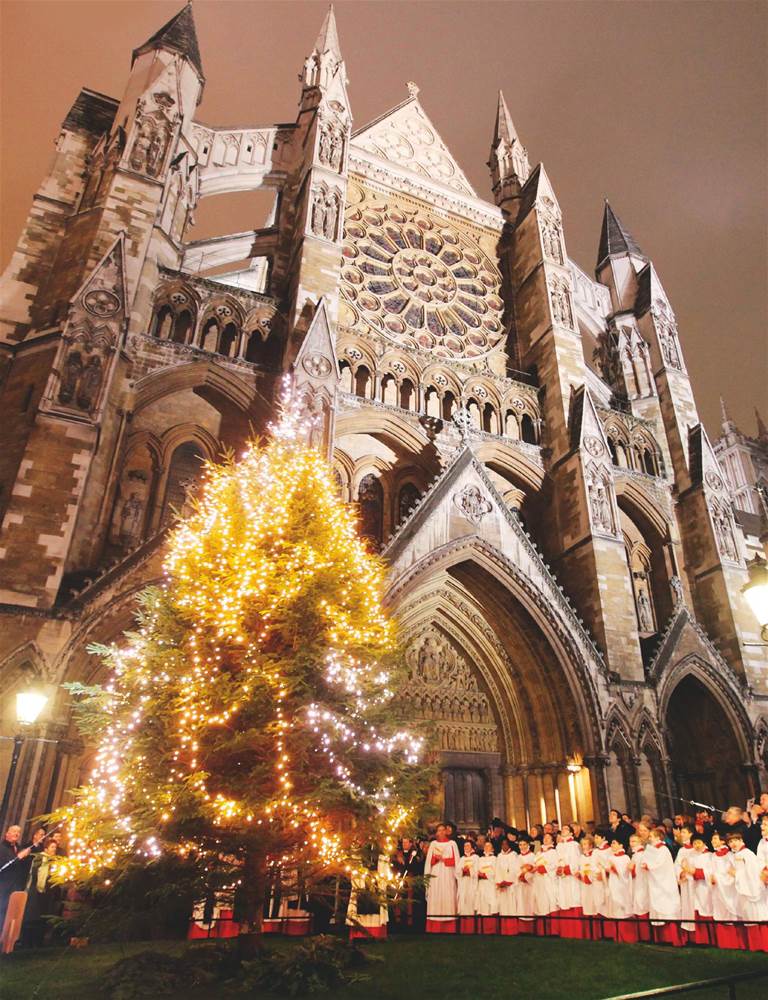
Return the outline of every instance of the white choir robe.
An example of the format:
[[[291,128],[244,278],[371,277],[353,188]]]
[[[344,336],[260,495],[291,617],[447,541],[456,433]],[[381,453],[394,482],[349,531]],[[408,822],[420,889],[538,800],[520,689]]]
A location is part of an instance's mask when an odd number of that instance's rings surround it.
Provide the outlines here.
[[[479,859],[477,855],[473,854],[469,856],[462,856],[456,870],[458,905],[459,917],[471,919],[460,921],[462,932],[468,932],[474,931],[474,917],[476,910],[477,882],[477,868]]]
[[[427,907],[426,931],[434,933],[454,933],[456,929],[457,899],[456,868],[460,862],[459,852],[455,840],[440,842],[435,840],[430,843],[425,861],[424,875],[429,876],[426,893]]]
[[[649,942],[651,938],[650,925],[647,921],[649,910],[649,897],[648,874],[643,867],[643,863],[646,847],[640,847],[631,856],[632,911],[636,918],[645,918],[636,924],[639,942]]]
[[[593,855],[596,867],[602,875],[602,879],[604,888],[601,915],[608,916],[609,908],[609,903],[607,887],[608,870],[610,866],[612,853],[608,844],[594,850]]]
[[[605,908],[605,880],[600,880],[595,877],[598,873],[602,874],[602,867],[598,862],[594,850],[588,853],[582,854],[579,869],[581,896],[581,906],[584,915],[590,917],[602,915]]]
[[[696,920],[695,944],[716,945],[715,934],[712,921],[713,913],[712,890],[711,880],[713,855],[707,849],[703,851],[694,850],[693,856],[694,874],[693,884],[694,888],[694,904]]]
[[[712,854],[710,881],[712,888],[712,911],[715,923],[715,936],[718,947],[726,949],[742,948],[746,943],[746,936],[742,929],[730,922],[738,920],[738,904],[735,879],[735,869],[732,864],[730,848],[723,847]]]
[[[480,856],[478,860],[478,874],[476,904],[476,912],[482,919],[480,928],[482,932],[495,933],[496,917],[499,911],[496,881],[497,858],[492,854]]]
[[[649,895],[649,915],[654,929],[653,934],[655,943],[667,943],[679,945],[683,942],[678,923],[668,923],[668,921],[678,921],[681,916],[680,898],[674,862],[670,852],[664,843],[660,842],[646,846],[642,863],[647,868]]]
[[[681,913],[683,922],[681,926],[684,931],[691,933],[695,932],[695,897],[694,874],[695,851],[692,845],[681,845],[675,860],[675,871],[680,891]]]
[[[759,864],[759,870],[761,875],[768,875],[768,838],[761,838],[756,853]],[[764,900],[768,906],[768,884],[763,883],[764,893]]]
[[[735,884],[738,916],[742,921],[768,921],[768,909],[764,901],[763,884],[760,878],[760,865],[755,854],[745,846],[736,852],[732,852],[732,861],[735,872]],[[748,947],[752,950],[768,951],[768,925],[763,926],[759,923],[747,923],[746,928]]]
[[[579,939],[583,937],[583,927],[581,917],[581,887],[578,876],[582,856],[580,846],[573,838],[560,841],[556,848],[557,866],[557,901],[560,913],[555,930],[563,937]]]
[[[623,852],[612,855],[608,871],[607,893],[609,916],[617,922],[614,929],[616,940],[631,943],[637,942],[638,938],[637,927],[633,920],[627,922],[627,918],[634,917],[632,906],[632,892],[631,859]]]
[[[535,867],[533,901],[534,913],[540,918],[537,922],[537,934],[558,934],[557,928],[550,927],[551,921],[544,920],[557,910],[557,901],[555,875],[557,863],[556,853],[554,847],[542,847],[541,851],[535,856]]]
[[[535,865],[535,855],[530,851],[525,854],[521,852],[518,858],[518,872],[514,898],[516,911],[520,920],[519,929],[520,933],[532,933],[534,928],[533,920],[534,912],[534,881],[536,877],[534,869]]]
[[[518,855],[512,851],[506,853],[502,851],[496,859],[496,879],[498,906],[500,918],[500,933],[510,935],[518,933],[516,885],[518,878],[520,864]]]
[[[647,916],[649,912],[649,896],[648,873],[643,867],[646,848],[642,847],[633,853],[631,859],[633,867],[632,888],[632,905],[633,913],[637,916]]]

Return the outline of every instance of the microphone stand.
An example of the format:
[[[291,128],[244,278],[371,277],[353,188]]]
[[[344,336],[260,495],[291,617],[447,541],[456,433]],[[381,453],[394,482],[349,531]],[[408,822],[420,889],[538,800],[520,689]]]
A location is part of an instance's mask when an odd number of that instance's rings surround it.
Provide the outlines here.
[[[679,801],[704,809],[713,814],[722,814],[726,810],[720,809],[713,805],[692,800],[679,796],[672,796],[665,793],[661,793],[663,797],[673,801]]]

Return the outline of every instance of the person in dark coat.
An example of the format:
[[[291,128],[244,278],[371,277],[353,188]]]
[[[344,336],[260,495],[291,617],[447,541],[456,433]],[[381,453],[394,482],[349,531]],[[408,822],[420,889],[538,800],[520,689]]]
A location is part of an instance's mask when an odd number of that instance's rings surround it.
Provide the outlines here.
[[[629,855],[629,839],[635,832],[632,826],[624,820],[618,810],[612,809],[609,814],[609,821],[610,831],[608,837],[610,843],[613,839],[618,840],[625,852]]]
[[[21,833],[21,827],[17,825],[11,825],[6,831],[3,839],[0,843],[0,934],[4,923],[9,898],[12,893],[18,891],[23,891],[28,874],[28,865],[24,863],[32,851],[32,845],[20,849],[19,844]]]

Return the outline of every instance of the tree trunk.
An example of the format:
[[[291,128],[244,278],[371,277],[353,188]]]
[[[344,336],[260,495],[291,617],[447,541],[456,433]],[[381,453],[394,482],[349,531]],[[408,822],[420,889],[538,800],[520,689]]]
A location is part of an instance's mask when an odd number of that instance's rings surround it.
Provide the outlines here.
[[[243,907],[244,919],[241,925],[237,948],[239,959],[246,960],[252,958],[260,952],[263,946],[263,908],[267,883],[265,857],[262,853],[254,849],[249,849],[246,854],[243,870]]]

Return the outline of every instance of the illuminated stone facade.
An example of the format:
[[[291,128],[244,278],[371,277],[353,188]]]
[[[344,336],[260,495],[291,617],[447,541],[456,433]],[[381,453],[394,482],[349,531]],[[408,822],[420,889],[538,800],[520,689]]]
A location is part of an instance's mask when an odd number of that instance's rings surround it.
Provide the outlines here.
[[[87,770],[89,751],[78,742],[61,682],[101,677],[88,643],[114,639],[129,625],[136,591],[160,578],[165,530],[194,482],[199,463],[267,424],[282,373],[293,374],[346,500],[359,503],[361,528],[391,564],[388,599],[401,620],[410,674],[403,694],[416,714],[433,721],[445,779],[446,810],[463,825],[477,825],[496,812],[519,824],[548,816],[600,818],[611,804],[632,812],[673,813],[677,793],[728,805],[766,781],[768,662],[740,590],[746,580],[744,536],[732,510],[732,495],[698,417],[675,314],[652,263],[606,204],[595,279],[569,260],[559,202],[542,164],[533,167],[500,95],[490,156],[492,202],[477,196],[409,84],[404,102],[355,133],[335,21],[330,12],[301,71],[301,101],[296,123],[233,130],[210,127],[195,119],[205,80],[191,10],[188,6],[134,53],[125,93],[117,100],[84,89],[61,125],[53,168],[43,182],[2,283],[0,350],[4,446],[0,454],[0,675],[4,732],[12,730],[12,694],[30,678],[48,686],[53,697],[40,731],[59,743],[26,746],[11,814],[24,819],[57,803]],[[263,188],[276,192],[275,210],[260,230],[191,241],[190,228],[199,199]]]

